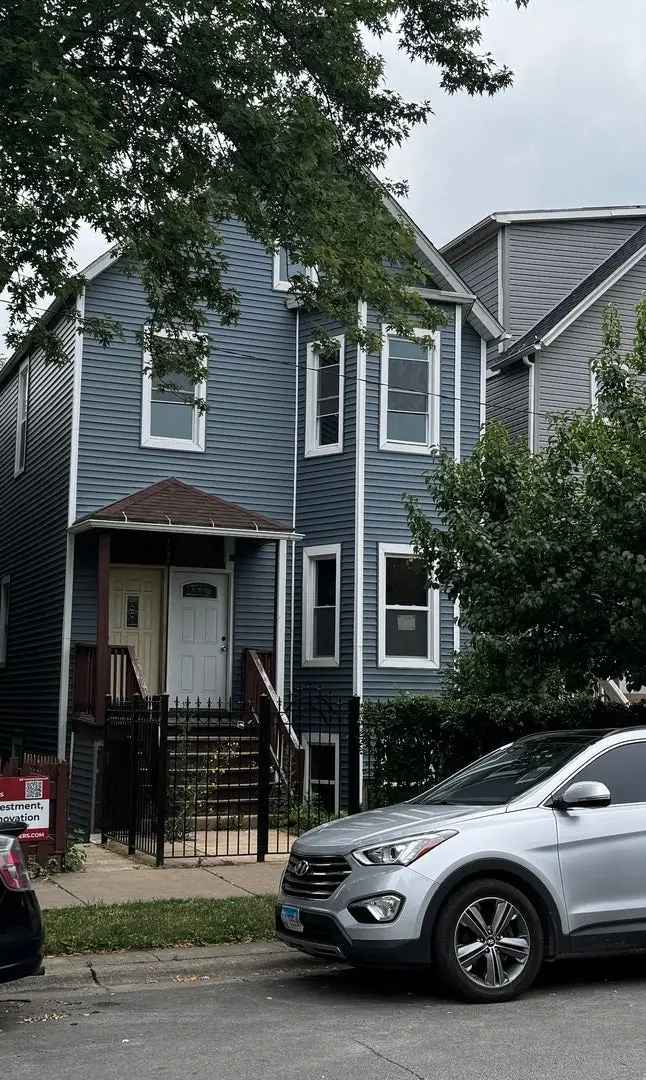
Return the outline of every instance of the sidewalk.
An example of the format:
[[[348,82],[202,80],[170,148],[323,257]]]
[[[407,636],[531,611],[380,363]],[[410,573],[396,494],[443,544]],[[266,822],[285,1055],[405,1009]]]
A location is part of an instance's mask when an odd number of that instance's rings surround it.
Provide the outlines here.
[[[252,862],[231,864],[217,863],[201,866],[168,866],[160,869],[136,863],[121,855],[90,843],[87,847],[87,863],[84,871],[57,875],[34,882],[42,910],[99,903],[111,904],[139,900],[210,898],[219,899],[249,895],[265,895],[277,892],[279,881],[286,859],[260,863]]]

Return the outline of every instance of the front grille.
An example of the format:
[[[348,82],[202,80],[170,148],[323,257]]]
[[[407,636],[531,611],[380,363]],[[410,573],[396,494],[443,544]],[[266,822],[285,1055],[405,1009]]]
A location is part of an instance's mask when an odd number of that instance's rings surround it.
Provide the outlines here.
[[[309,856],[291,855],[283,878],[282,887],[284,893],[291,896],[316,899],[325,899],[332,895],[353,870],[344,857],[332,856]]]

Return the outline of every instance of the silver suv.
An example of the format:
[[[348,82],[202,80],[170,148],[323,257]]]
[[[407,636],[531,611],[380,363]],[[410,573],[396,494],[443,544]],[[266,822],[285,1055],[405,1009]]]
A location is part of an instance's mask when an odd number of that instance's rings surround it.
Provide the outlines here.
[[[452,990],[471,1001],[494,1002],[513,998],[531,986],[544,959],[646,948],[646,728],[550,732],[527,737],[496,750],[409,802],[323,824],[295,841],[281,883],[276,912],[277,935],[290,945],[316,955],[341,958],[356,964],[432,965]]]

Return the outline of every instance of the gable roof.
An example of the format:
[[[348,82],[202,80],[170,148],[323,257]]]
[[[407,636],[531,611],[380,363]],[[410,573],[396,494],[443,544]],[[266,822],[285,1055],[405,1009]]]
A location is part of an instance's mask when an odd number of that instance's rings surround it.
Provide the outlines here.
[[[400,219],[412,229],[419,248],[432,265],[442,286],[468,306],[467,319],[481,336],[488,341],[502,337],[505,329],[453,269],[440,252],[409,215],[392,196],[384,191],[384,202],[392,214]],[[118,260],[117,244],[113,244],[78,273],[89,283]],[[13,371],[29,349],[32,335],[27,335],[0,371],[0,384]],[[39,322],[46,323],[61,312],[66,303],[62,299],[55,299],[44,312]],[[444,297],[431,299],[449,299]]]
[[[646,226],[645,224],[593,271],[507,350],[490,364],[493,369],[504,369],[527,354],[548,346],[555,340],[614,284],[646,256]]]
[[[517,223],[540,223],[562,221],[593,220],[607,220],[615,218],[646,218],[646,204],[633,204],[635,205],[596,207],[562,208],[535,210],[507,211],[494,212],[479,221],[441,247],[440,254],[453,259],[466,253],[496,235],[502,225]]]
[[[71,531],[80,532],[95,528],[105,527],[199,533],[205,535],[247,536],[260,539],[294,539],[296,535],[290,526],[207,493],[200,489],[174,478],[168,478],[137,491],[126,497],[96,510],[80,519],[72,526]]]

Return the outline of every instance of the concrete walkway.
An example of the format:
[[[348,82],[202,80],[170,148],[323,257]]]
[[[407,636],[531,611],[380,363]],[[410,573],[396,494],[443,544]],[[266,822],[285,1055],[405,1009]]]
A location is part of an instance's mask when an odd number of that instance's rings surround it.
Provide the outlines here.
[[[209,898],[215,899],[248,895],[268,895],[276,892],[285,861],[283,857],[259,864],[254,861],[231,863],[212,863],[200,866],[168,866],[160,869],[136,863],[114,852],[90,843],[87,847],[87,861],[84,871],[61,874],[35,881],[35,887],[41,907],[47,909],[102,903],[110,904],[138,900]]]

